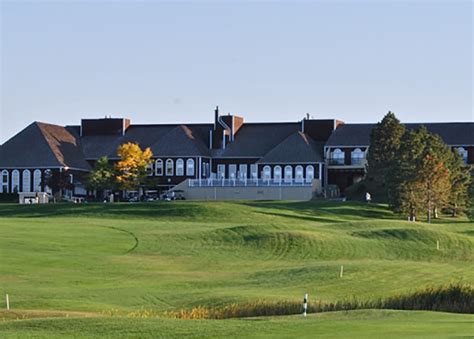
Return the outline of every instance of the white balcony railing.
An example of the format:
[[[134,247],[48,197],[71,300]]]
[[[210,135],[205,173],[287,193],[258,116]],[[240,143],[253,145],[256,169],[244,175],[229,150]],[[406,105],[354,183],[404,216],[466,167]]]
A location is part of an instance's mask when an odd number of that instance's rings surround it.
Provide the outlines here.
[[[307,179],[302,178],[300,179],[283,179],[279,180],[271,179],[191,179],[187,182],[189,187],[243,187],[284,186],[312,186],[312,179]]]

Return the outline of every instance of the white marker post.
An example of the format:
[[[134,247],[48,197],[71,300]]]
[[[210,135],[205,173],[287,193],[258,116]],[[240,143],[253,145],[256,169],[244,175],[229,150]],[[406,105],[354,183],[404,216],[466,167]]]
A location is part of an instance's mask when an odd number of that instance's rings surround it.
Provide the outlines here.
[[[10,295],[6,294],[6,306],[7,310],[10,310],[9,300],[9,296]]]
[[[306,317],[307,313],[307,304],[308,300],[308,296],[307,292],[304,296],[304,302],[303,307],[304,311],[303,312],[303,316]]]
[[[340,278],[344,277],[343,276],[343,265],[341,265],[340,272]]]
[[[436,244],[438,252],[440,249],[440,242],[441,241],[437,240],[437,244]]]

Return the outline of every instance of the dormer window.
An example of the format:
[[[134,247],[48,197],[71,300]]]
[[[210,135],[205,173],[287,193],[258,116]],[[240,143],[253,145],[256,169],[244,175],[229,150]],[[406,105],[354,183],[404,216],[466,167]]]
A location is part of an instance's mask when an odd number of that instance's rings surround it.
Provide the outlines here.
[[[462,158],[465,164],[466,163],[467,165],[468,159],[468,151],[462,147],[458,147],[456,150],[458,153]]]
[[[338,165],[344,165],[345,156],[343,151],[341,149],[337,148],[331,153],[331,164]]]
[[[354,165],[362,165],[364,161],[365,157],[365,153],[359,148],[356,148],[355,150],[351,152],[351,164]]]

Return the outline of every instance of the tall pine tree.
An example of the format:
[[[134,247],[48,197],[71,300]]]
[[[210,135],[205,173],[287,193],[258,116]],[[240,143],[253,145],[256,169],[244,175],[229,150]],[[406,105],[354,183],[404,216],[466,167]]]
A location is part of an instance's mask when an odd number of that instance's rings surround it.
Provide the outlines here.
[[[393,166],[396,153],[400,146],[400,141],[405,131],[404,127],[393,113],[389,111],[379,123],[372,129],[368,154],[368,160],[366,180],[367,187],[372,194],[379,199],[386,200],[387,196],[387,187],[386,182],[389,175],[389,171]]]

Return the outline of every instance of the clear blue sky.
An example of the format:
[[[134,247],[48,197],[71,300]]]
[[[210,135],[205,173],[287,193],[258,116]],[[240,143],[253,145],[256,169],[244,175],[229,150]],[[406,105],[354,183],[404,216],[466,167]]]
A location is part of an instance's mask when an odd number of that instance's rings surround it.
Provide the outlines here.
[[[247,121],[296,121],[308,112],[315,117],[336,117],[349,122],[376,122],[389,110],[395,111],[402,121],[473,121],[473,5],[471,1],[375,1],[263,2],[257,3],[233,1],[225,4],[215,1],[170,2],[148,1],[1,1],[1,82],[0,144],[34,120],[63,124],[78,124],[82,117],[127,116],[135,123],[184,122],[211,122],[213,107],[218,104],[224,113],[230,112],[243,115]]]

